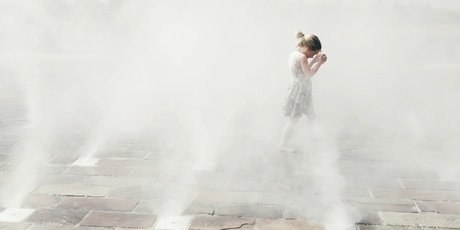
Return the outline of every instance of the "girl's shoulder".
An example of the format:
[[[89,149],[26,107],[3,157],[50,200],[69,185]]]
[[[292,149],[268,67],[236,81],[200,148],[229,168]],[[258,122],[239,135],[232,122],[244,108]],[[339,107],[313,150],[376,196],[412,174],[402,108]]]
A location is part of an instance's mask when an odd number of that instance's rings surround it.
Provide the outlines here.
[[[305,55],[300,52],[296,50],[296,51],[291,52],[290,57],[299,57],[301,55]]]
[[[306,58],[305,54],[302,53],[298,51],[294,51],[290,54],[290,58],[292,59],[296,59],[297,60],[302,58]]]

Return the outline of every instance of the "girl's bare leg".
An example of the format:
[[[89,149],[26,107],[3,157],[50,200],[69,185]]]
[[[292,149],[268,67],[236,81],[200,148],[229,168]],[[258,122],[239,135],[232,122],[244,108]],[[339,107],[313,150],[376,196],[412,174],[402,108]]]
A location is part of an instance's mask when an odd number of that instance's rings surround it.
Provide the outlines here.
[[[293,130],[295,126],[299,120],[300,117],[291,117],[288,122],[285,126],[282,133],[281,140],[279,147],[281,151],[290,152],[296,152],[296,150],[288,146],[288,142]]]
[[[308,135],[310,138],[314,138],[315,136],[315,128],[314,124],[315,122],[316,116],[314,113],[312,114],[307,117],[308,119]]]

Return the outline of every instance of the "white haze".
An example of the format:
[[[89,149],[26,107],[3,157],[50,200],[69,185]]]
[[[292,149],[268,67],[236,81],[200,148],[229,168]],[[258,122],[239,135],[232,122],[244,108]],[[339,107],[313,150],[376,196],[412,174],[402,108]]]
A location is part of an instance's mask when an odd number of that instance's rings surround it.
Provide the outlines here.
[[[238,165],[245,157],[258,156],[275,151],[282,127],[286,121],[281,115],[280,108],[288,83],[287,58],[295,43],[293,36],[296,30],[318,35],[323,43],[323,51],[330,58],[313,80],[314,103],[321,129],[326,130],[318,149],[330,153],[322,158],[328,163],[315,169],[327,178],[327,183],[318,183],[322,190],[335,189],[339,194],[324,194],[330,205],[338,204],[325,215],[343,215],[345,225],[354,220],[338,200],[344,185],[335,163],[340,155],[335,144],[335,135],[347,135],[407,141],[411,144],[434,141],[443,147],[442,151],[448,160],[437,159],[434,169],[444,168],[442,175],[458,175],[454,165],[448,164],[459,158],[453,154],[459,149],[460,99],[458,71],[459,51],[458,13],[447,13],[424,6],[382,4],[378,1],[268,1],[264,0],[210,1],[205,0],[185,1],[111,1],[107,2],[46,0],[38,1],[1,0],[0,5],[0,47],[3,65],[12,70],[23,86],[28,112],[28,133],[18,154],[20,159],[32,159],[29,174],[17,169],[18,175],[35,181],[46,152],[64,134],[78,132],[88,144],[84,157],[93,157],[96,151],[110,141],[134,141],[163,144],[175,150],[174,162],[186,158],[190,164],[172,165],[164,173],[167,179],[173,177],[181,166],[182,179],[171,185],[179,194],[184,188],[197,188],[191,177],[195,163],[217,161],[222,154],[232,154],[231,149],[235,151],[235,162],[226,162],[227,166]],[[192,199],[196,189],[190,189],[192,193],[170,198],[176,207],[169,207],[168,214],[181,212]],[[22,187],[16,183],[9,189],[23,192],[11,206],[20,204],[20,199],[33,189],[33,185]],[[418,165],[432,167],[428,162],[417,160]],[[395,157],[416,157],[410,154]]]

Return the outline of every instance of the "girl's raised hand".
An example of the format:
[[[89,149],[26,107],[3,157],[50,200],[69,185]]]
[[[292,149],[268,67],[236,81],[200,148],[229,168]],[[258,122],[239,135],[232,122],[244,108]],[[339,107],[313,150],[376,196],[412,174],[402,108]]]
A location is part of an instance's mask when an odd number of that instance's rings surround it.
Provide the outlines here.
[[[317,54],[313,56],[312,60],[313,64],[315,62],[317,62],[321,60],[322,53],[320,52],[318,53]]]
[[[327,55],[322,53],[320,55],[320,61],[323,63],[327,61]]]

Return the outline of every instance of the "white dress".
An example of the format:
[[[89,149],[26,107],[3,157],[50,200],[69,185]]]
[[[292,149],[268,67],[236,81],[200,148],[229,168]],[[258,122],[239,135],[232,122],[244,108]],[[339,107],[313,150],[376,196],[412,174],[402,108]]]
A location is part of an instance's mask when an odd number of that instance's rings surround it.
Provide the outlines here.
[[[315,115],[313,107],[312,96],[312,85],[310,77],[305,76],[303,72],[300,64],[298,59],[302,53],[298,51],[295,51],[290,54],[288,62],[291,78],[289,86],[287,95],[282,106],[282,109],[284,116],[295,117],[302,116],[300,115],[304,114],[308,116],[313,116]]]

